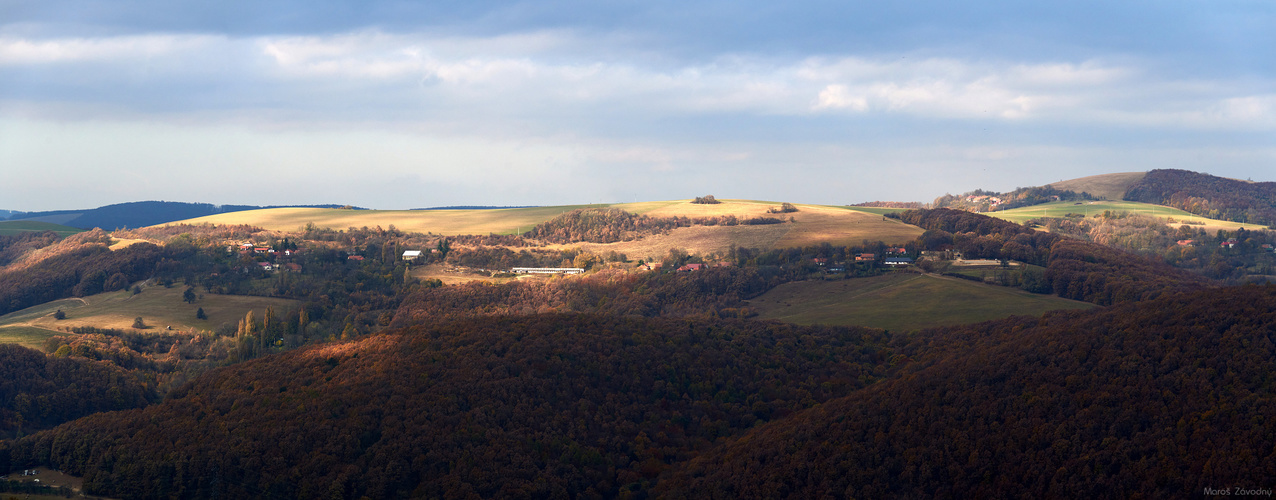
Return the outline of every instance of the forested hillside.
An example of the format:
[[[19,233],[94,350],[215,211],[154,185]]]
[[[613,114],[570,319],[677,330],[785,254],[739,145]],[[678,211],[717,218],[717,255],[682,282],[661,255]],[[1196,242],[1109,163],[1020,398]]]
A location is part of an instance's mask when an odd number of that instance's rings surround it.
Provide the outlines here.
[[[121,369],[81,357],[49,357],[40,352],[13,345],[0,345],[0,439],[11,439],[98,412],[136,408],[147,405],[155,396],[154,391],[144,387],[140,380]]]
[[[911,338],[898,338],[900,351],[919,359],[902,376],[755,430],[676,468],[657,486],[658,495],[670,498],[1136,498],[1177,498],[1198,496],[1207,488],[1266,488],[1276,476],[1276,402],[1271,375],[1276,369],[1276,287],[1249,286],[1179,295],[1087,313],[1055,313],[1042,319],[1022,318],[924,332]]]
[[[469,319],[414,327],[357,341],[310,348],[220,369],[190,384],[159,405],[129,412],[96,415],[20,441],[0,454],[0,467],[41,463],[83,476],[89,492],[129,498],[367,497],[612,497],[640,494],[670,465],[691,458],[722,439],[864,387],[888,373],[892,356],[883,333],[863,329],[803,327],[761,322],[649,319],[571,315],[533,315],[524,317]]]
[[[55,233],[31,233],[10,237],[0,236],[0,283],[0,315],[67,296],[82,296],[127,288],[133,282],[154,276],[159,266],[166,261],[173,262],[190,257],[193,253],[193,248],[173,246],[162,247],[148,243],[138,244],[116,251],[107,249],[110,239],[99,231],[82,233],[58,241]]]
[[[1270,225],[1276,224],[1276,182],[1249,182],[1218,177],[1207,174],[1181,170],[1164,169],[1150,171],[1145,177],[1131,186],[1125,194],[1124,200],[1165,205],[1214,219]]]

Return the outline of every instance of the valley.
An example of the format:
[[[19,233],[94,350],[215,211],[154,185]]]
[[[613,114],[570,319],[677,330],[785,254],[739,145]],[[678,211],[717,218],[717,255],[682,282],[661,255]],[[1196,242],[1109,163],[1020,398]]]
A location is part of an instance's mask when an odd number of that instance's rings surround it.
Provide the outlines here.
[[[833,496],[996,497],[995,483],[1019,484],[1027,496],[1177,496],[1217,481],[1259,481],[1276,476],[1267,458],[1276,448],[1266,423],[1276,402],[1264,384],[1276,356],[1271,335],[1276,236],[1262,224],[1212,219],[1181,209],[1130,201],[1071,199],[1067,192],[1034,189],[945,199],[1035,204],[987,213],[942,208],[905,210],[727,199],[505,209],[393,211],[310,208],[245,210],[127,230],[0,235],[0,469],[52,468],[81,479],[84,493],[122,498],[283,498],[550,497],[641,498]],[[1158,178],[1151,173],[1055,183],[1103,192]],[[515,268],[570,268],[574,274],[514,275]]]

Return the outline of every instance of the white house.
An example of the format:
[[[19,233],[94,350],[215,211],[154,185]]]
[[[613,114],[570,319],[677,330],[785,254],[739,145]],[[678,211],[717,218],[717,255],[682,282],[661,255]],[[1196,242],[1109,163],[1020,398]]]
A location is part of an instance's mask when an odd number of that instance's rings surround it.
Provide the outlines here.
[[[402,259],[406,261],[412,261],[417,259],[422,256],[422,251],[418,250],[409,250],[403,252]]]

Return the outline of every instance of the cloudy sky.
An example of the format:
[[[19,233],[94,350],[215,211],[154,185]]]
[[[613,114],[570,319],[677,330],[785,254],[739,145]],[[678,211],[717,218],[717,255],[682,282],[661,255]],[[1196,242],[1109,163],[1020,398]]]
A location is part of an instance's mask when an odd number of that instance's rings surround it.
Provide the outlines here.
[[[86,208],[128,201],[159,200],[268,205],[338,203],[390,209],[453,205],[548,205],[689,198],[698,195],[834,204],[881,200],[922,201],[979,188],[998,191],[1103,173],[1181,168],[1241,179],[1276,180],[1276,1],[1023,2],[667,1],[404,2],[111,0],[58,2],[0,0],[0,209],[30,210]]]

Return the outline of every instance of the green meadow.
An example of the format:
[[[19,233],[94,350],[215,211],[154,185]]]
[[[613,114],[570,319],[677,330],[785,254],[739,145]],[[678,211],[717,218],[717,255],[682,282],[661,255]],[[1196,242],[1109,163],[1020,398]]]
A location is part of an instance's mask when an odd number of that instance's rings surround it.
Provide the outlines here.
[[[795,282],[781,285],[750,301],[750,306],[758,310],[761,318],[801,324],[856,325],[899,331],[910,331],[931,327],[971,323],[1019,315],[1039,315],[1051,310],[1066,309],[1086,309],[1096,307],[1092,304],[1064,299],[1055,296],[1033,294],[1017,289],[985,284],[949,277],[900,272],[875,277],[840,280]]]
[[[84,231],[80,229],[46,222],[28,221],[18,220],[16,221],[0,221],[0,236],[4,236],[15,235],[27,232],[37,232],[52,231],[63,237]]]

